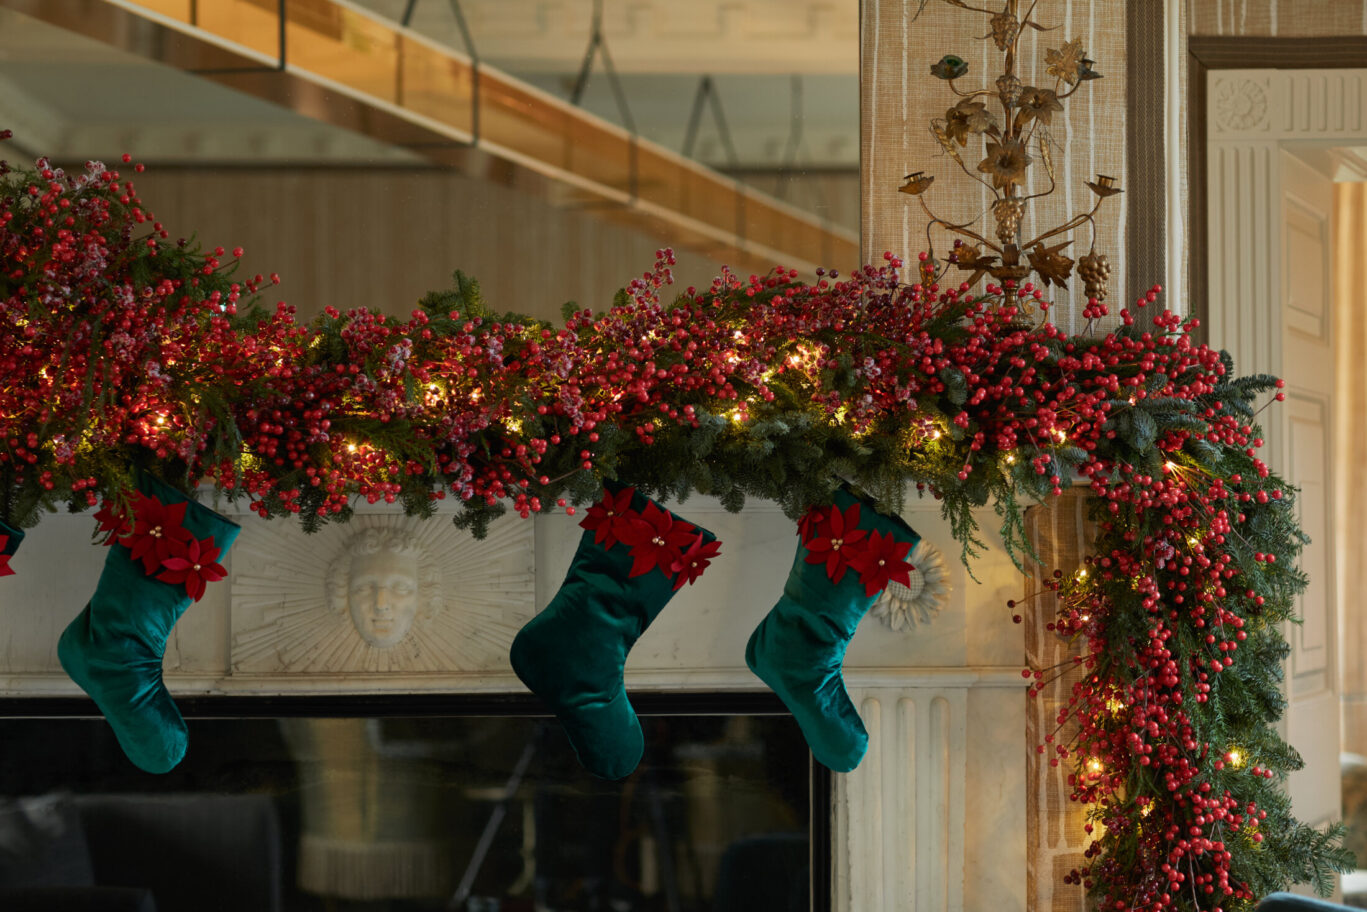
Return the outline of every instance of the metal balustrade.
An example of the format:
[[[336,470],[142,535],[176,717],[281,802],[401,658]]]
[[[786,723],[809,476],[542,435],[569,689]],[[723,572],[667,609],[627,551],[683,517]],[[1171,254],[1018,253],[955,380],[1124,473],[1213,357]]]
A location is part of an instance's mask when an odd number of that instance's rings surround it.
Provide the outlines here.
[[[278,104],[305,116],[410,149],[436,165],[538,194],[556,205],[592,209],[602,217],[651,232],[677,247],[696,250],[745,271],[763,271],[780,264],[811,273],[819,264],[847,270],[859,263],[858,236],[636,135],[457,51],[339,0],[2,0],[1,6]]]

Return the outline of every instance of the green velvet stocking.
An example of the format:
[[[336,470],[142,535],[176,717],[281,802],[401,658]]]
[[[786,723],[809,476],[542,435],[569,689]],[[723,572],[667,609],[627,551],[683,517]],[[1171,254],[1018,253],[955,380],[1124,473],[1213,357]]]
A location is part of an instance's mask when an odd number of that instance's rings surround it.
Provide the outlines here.
[[[186,750],[187,728],[162,679],[163,654],[170,631],[192,600],[183,584],[163,582],[148,575],[126,546],[118,543],[111,545],[97,588],[88,605],[65,630],[58,643],[58,656],[66,672],[95,702],[108,721],[128,759],[146,772],[163,773],[178,765]],[[197,503],[189,502],[182,525],[201,540],[212,536],[216,547],[225,555],[240,530],[239,526]],[[138,489],[168,505],[187,500],[181,494],[148,476],[139,476]]]
[[[0,520],[0,536],[5,537],[5,542],[0,548],[0,556],[7,558],[15,554],[25,535],[23,531],[12,527]],[[8,560],[0,560],[0,575],[12,575],[14,571],[8,567]]]
[[[636,567],[629,545],[622,541],[605,547],[590,529],[583,533],[565,580],[550,604],[522,628],[512,644],[510,658],[517,676],[555,713],[585,769],[604,779],[623,779],[636,768],[644,751],[642,729],[624,688],[623,668],[629,649],[674,595],[677,576],[655,568],[631,578],[630,574]],[[676,522],[685,522],[637,493],[632,495],[631,508],[639,513],[650,504]],[[692,527],[692,538],[701,533],[706,543],[716,538],[704,529]]]
[[[825,563],[808,563],[808,549],[800,543],[781,598],[752,634],[746,648],[746,663],[782,700],[795,717],[816,760],[836,772],[847,772],[857,767],[867,748],[868,736],[858,712],[846,692],[841,669],[846,648],[863,616],[872,606],[882,588],[870,594],[856,572],[850,569],[838,582],[831,582]],[[835,504],[844,510],[857,503],[861,506],[858,528],[870,533],[892,534],[897,541],[915,545],[920,536],[899,519],[875,512],[873,506],[842,489],[835,493]]]

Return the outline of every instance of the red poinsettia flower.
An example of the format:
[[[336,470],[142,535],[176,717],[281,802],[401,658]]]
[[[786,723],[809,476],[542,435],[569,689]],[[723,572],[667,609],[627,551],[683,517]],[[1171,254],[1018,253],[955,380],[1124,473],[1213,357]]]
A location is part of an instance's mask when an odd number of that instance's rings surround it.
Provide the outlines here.
[[[866,595],[872,596],[881,591],[893,580],[906,585],[910,584],[910,572],[915,568],[905,560],[912,547],[912,543],[898,541],[890,531],[884,536],[875,530],[864,544],[859,553],[852,558],[850,565],[858,574],[865,587]]]
[[[98,524],[97,534],[102,533],[106,536],[102,544],[107,546],[113,544],[115,540],[123,538],[131,532],[127,513],[119,509],[116,503],[110,500],[105,500],[94,516]],[[143,496],[138,492],[137,497]]]
[[[862,549],[856,546],[868,535],[865,531],[857,528],[861,512],[860,503],[855,503],[842,512],[837,505],[831,505],[826,512],[827,523],[821,534],[804,543],[809,552],[805,559],[810,564],[825,564],[828,577],[833,583],[842,581],[850,562]]]
[[[696,580],[710,564],[710,560],[718,555],[721,545],[720,541],[705,542],[704,534],[698,533],[696,537],[679,556],[669,565],[669,571],[678,575],[673,588],[676,592],[686,583],[690,584]]]
[[[667,511],[652,503],[647,503],[646,507],[631,523],[629,527],[621,536],[621,541],[630,546],[633,565],[628,577],[640,576],[658,567],[666,573],[689,545],[693,534],[696,530],[692,524],[682,520],[677,520]]]
[[[161,562],[161,570],[155,578],[161,581],[174,584],[184,584],[188,593],[195,602],[201,599],[205,591],[206,583],[224,579],[228,572],[217,562],[221,552],[214,544],[213,536],[200,541],[192,536],[186,541],[172,540],[175,553]]]
[[[595,532],[594,539],[595,543],[609,549],[622,540],[623,534],[639,514],[630,508],[635,491],[633,487],[625,487],[615,494],[605,488],[602,500],[590,507],[580,525],[583,529]]]
[[[828,518],[828,511],[819,506],[814,505],[798,520],[797,529],[800,539],[804,544],[824,534]]]
[[[155,497],[139,495],[134,504],[134,516],[133,529],[122,542],[130,548],[132,558],[143,562],[145,574],[152,575],[167,558],[179,553],[174,546],[192,540],[194,536],[182,525],[188,504],[184,502],[170,505],[163,504]]]
[[[0,535],[0,576],[14,575],[15,571],[10,567],[9,563],[11,555],[3,552],[9,541],[9,536],[5,535]]]

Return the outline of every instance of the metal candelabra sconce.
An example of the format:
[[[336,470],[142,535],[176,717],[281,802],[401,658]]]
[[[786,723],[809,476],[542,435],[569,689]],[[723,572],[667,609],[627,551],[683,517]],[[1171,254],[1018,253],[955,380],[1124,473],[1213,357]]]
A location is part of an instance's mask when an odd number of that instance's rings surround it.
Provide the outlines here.
[[[967,282],[972,286],[986,273],[1004,287],[1014,287],[1034,272],[1044,284],[1064,288],[1075,266],[1087,297],[1101,303],[1107,296],[1110,267],[1106,254],[1096,252],[1096,214],[1106,198],[1122,192],[1114,177],[1099,174],[1086,184],[1097,197],[1090,208],[1024,242],[1020,233],[1027,205],[1057,189],[1053,147],[1057,142],[1050,129],[1054,114],[1063,110],[1063,102],[1089,81],[1100,78],[1077,38],[1045,53],[1046,74],[1055,78],[1053,89],[1024,84],[1016,72],[1018,40],[1025,29],[1049,30],[1032,19],[1038,0],[1032,0],[1023,17],[1019,13],[1020,0],[1007,0],[1001,12],[972,6],[962,0],[944,0],[951,5],[990,16],[990,31],[982,40],[991,40],[1004,55],[1003,73],[995,79],[995,87],[964,91],[955,83],[969,71],[966,59],[948,54],[930,67],[931,74],[945,81],[960,100],[941,117],[931,121],[931,129],[941,147],[968,176],[991,190],[995,198],[989,210],[995,224],[994,241],[985,236],[984,215],[958,224],[935,215],[924,198],[935,178],[920,170],[907,176],[899,190],[916,198],[929,220],[926,227],[929,257],[922,274],[937,277],[953,266],[971,275]],[[958,236],[946,264],[935,260],[930,232],[936,225]],[[1092,228],[1089,252],[1074,260],[1063,252],[1074,239],[1055,240],[1088,224]],[[1033,149],[1048,175],[1047,190],[1024,194],[1027,171],[1034,163]],[[976,136],[984,142],[984,156],[972,170],[962,155]],[[1001,104],[1001,119],[987,106],[993,98]]]

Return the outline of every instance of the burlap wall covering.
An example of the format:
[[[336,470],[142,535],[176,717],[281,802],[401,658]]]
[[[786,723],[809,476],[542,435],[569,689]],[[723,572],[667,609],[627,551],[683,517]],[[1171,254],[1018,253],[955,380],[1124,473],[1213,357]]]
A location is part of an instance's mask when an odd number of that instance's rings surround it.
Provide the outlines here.
[[[962,55],[971,64],[962,89],[991,85],[1003,58],[991,42],[977,40],[989,31],[986,17],[937,2],[927,4],[919,18],[911,22],[920,0],[864,0],[861,10],[861,148],[862,244],[865,261],[880,262],[884,250],[911,257],[926,247],[924,215],[911,197],[897,192],[902,176],[919,169],[935,174],[938,181],[925,198],[941,217],[960,221],[982,213],[991,194],[965,176],[941,150],[929,130],[929,119],[940,115],[957,100],[944,83],[930,76],[928,67],[946,53]],[[1056,29],[1047,33],[1028,29],[1020,44],[1018,74],[1027,85],[1036,72],[1044,80],[1044,52],[1078,36],[1104,76],[1069,98],[1063,116],[1055,118],[1054,134],[1067,145],[1066,154],[1055,156],[1059,188],[1054,195],[1031,205],[1022,229],[1027,238],[1092,205],[1093,196],[1084,183],[1098,173],[1125,175],[1126,7],[1123,0],[1062,0],[1040,4],[1039,21]],[[1103,206],[1097,247],[1111,258],[1113,277],[1124,277],[1125,204]],[[1079,286],[1055,295],[1060,325],[1077,330]],[[1086,232],[1079,235],[1069,255],[1087,252]],[[1048,181],[1042,167],[1031,168],[1034,181]],[[940,234],[935,243],[942,252],[949,242]],[[964,158],[972,168],[971,149]]]
[[[1085,807],[1068,800],[1067,775],[1072,764],[1066,760],[1052,767],[1053,744],[1042,754],[1035,749],[1052,733],[1055,745],[1068,743],[1075,732],[1075,723],[1059,728],[1056,716],[1066,703],[1079,672],[1071,663],[1079,648],[1046,629],[1056,610],[1056,596],[1041,585],[1057,569],[1070,573],[1080,568],[1095,533],[1086,516],[1086,491],[1073,488],[1050,503],[1028,508],[1026,516],[1027,533],[1043,564],[1026,579],[1025,648],[1028,667],[1045,670],[1044,691],[1026,703],[1027,784],[1031,790],[1027,800],[1027,908],[1036,912],[1084,912],[1085,892],[1080,885],[1063,885],[1063,876],[1083,863]]]

